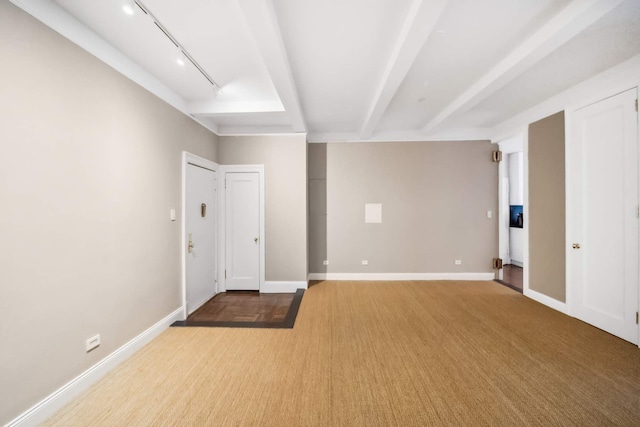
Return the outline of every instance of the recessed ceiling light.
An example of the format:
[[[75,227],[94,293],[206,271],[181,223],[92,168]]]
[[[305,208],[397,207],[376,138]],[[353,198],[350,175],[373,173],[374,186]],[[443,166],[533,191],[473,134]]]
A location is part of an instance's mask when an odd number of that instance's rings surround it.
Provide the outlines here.
[[[125,4],[122,9],[123,9],[124,13],[128,15],[133,15],[135,11],[132,5],[130,4]]]
[[[181,58],[177,58],[176,63],[180,66],[184,66],[185,64],[184,60]]]

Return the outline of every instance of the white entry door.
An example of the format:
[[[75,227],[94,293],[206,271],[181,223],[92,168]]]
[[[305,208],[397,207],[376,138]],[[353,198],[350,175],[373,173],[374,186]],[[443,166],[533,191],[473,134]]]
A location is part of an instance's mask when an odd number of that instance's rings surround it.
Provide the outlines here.
[[[570,250],[568,260],[570,269],[571,309],[573,315],[586,322],[633,343],[638,343],[638,326],[635,321],[638,308],[638,248],[639,244],[638,213],[638,126],[635,106],[637,91],[633,89],[591,105],[576,111],[572,121],[570,148],[568,155],[569,190],[568,221]]]
[[[217,179],[216,172],[211,170],[190,164],[188,163],[186,173],[185,227],[186,263],[186,294],[187,314],[190,314],[217,293],[216,285],[217,265],[216,248],[217,208],[216,203]]]
[[[226,290],[259,290],[260,280],[260,174],[256,172],[226,172],[225,206],[226,250],[225,257],[226,267]]]

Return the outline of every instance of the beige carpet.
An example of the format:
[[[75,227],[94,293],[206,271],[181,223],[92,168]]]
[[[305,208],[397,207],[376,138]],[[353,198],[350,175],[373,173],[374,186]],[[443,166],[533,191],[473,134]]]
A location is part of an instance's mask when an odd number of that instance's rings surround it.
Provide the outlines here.
[[[199,328],[171,328],[49,421],[52,426],[178,426],[201,425],[230,426],[368,426],[387,425],[410,426],[443,425],[640,425],[640,349],[606,333],[547,308],[495,282],[326,282],[310,288],[305,294],[294,330]]]

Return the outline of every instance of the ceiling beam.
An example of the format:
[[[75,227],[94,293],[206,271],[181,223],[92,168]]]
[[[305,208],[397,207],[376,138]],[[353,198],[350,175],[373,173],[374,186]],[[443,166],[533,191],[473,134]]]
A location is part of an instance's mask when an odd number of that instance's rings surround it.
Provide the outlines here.
[[[574,0],[518,47],[499,62],[488,72],[436,115],[421,127],[423,132],[430,132],[457,112],[467,111],[495,92],[517,76],[595,22],[620,4],[624,0]]]
[[[360,130],[360,139],[367,139],[372,135],[392,99],[414,62],[426,40],[432,32],[449,0],[413,0],[398,37],[372,102]]]
[[[297,132],[306,132],[306,127],[296,87],[273,5],[271,0],[238,0],[239,4],[254,40],[281,101],[290,118],[293,129]]]
[[[234,113],[254,113],[277,112],[285,112],[284,107],[280,101],[263,101],[241,102],[215,101],[196,101],[187,103],[187,109],[190,114],[199,115],[210,115]]]

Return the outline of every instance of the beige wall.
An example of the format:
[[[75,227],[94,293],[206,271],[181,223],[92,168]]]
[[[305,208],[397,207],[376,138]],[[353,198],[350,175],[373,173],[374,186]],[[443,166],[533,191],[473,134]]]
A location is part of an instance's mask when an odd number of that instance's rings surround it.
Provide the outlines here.
[[[219,137],[219,162],[226,165],[237,164],[263,164],[265,168],[265,211],[266,281],[307,281],[307,160],[306,135],[299,135],[241,136]]]
[[[327,209],[326,256],[330,263],[327,269],[328,273],[428,273],[491,272],[491,258],[497,255],[497,195],[498,167],[491,160],[492,145],[487,141],[470,141],[466,142],[405,142],[326,144],[326,199]],[[383,224],[364,224],[364,207],[364,203],[382,203]],[[322,163],[322,148],[315,147],[310,153],[310,176],[313,162]],[[310,245],[314,258],[322,255],[322,243],[311,240]],[[316,269],[323,264],[320,258],[310,260],[310,265]],[[312,198],[322,197],[322,189],[311,193]],[[487,219],[487,210],[494,211],[493,219]],[[312,230],[310,234],[317,237],[322,231]],[[363,259],[370,261],[368,266],[360,265]],[[462,265],[453,265],[456,259],[462,260]],[[323,201],[316,201],[320,207]]]
[[[327,260],[327,198],[326,191],[327,155],[327,144],[312,143],[308,145],[309,209],[309,271],[317,273],[327,273],[327,267],[323,265],[323,260]]]
[[[0,173],[0,290],[0,425],[7,422],[181,306],[180,267],[180,218],[170,223],[169,210],[174,207],[180,216],[181,190],[181,150],[186,150],[209,159],[216,160],[216,136],[17,8],[5,1],[0,2]],[[103,345],[88,354],[84,351],[85,340],[99,332]]]
[[[564,112],[560,112],[530,125],[528,135],[529,205],[529,288],[562,302],[566,302],[565,235],[565,141]]]

